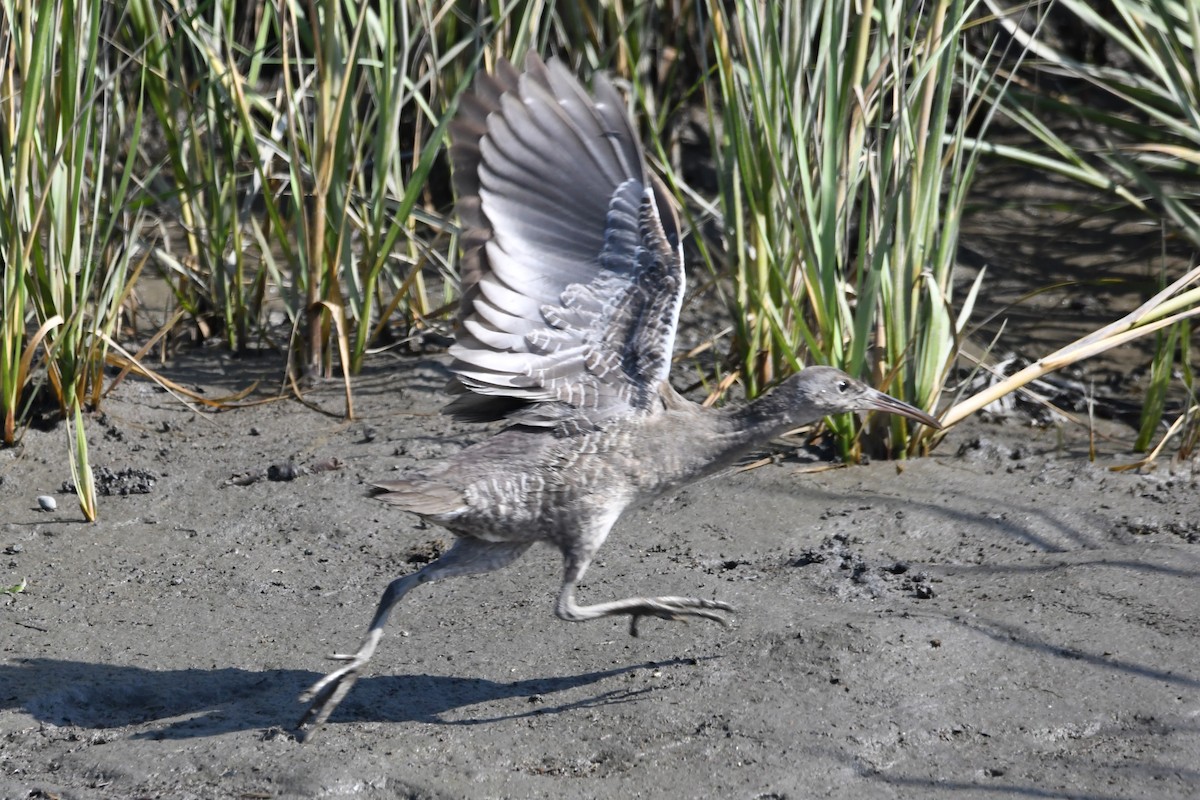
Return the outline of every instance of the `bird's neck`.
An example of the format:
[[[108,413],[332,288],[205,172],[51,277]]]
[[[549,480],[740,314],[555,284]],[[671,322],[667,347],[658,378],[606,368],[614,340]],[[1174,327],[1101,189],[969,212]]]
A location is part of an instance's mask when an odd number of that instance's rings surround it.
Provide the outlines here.
[[[728,465],[749,452],[763,445],[773,438],[793,429],[797,424],[789,410],[776,393],[769,393],[751,402],[736,408],[720,412],[720,420],[716,427],[716,431],[709,444],[715,463]]]
[[[772,438],[795,426],[786,408],[769,394],[745,406],[729,410],[702,409],[684,401],[672,392],[667,397],[668,415],[660,418],[666,431],[655,435],[669,440],[648,456],[653,460],[653,469],[631,468],[629,473],[637,476],[634,492],[638,503],[674,490],[736,464],[740,459]]]
[[[745,437],[748,448],[760,445],[775,437],[779,436],[807,421],[797,417],[795,410],[786,403],[783,394],[777,391],[771,391],[745,405],[729,411],[728,416],[734,429],[740,432]]]

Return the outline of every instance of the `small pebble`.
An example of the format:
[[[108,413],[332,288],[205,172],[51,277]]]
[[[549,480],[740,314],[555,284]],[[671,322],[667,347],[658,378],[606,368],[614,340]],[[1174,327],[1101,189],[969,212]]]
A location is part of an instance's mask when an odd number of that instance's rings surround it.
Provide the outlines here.
[[[43,495],[37,497],[37,503],[43,511],[52,512],[56,510],[57,506],[55,499],[50,496]]]

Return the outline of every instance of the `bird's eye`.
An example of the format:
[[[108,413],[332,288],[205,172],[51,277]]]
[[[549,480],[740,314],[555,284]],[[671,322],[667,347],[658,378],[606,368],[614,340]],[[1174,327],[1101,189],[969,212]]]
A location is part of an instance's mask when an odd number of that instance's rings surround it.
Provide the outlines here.
[[[837,382],[837,388],[840,393],[845,393],[849,389],[850,385],[848,381],[842,380]]]

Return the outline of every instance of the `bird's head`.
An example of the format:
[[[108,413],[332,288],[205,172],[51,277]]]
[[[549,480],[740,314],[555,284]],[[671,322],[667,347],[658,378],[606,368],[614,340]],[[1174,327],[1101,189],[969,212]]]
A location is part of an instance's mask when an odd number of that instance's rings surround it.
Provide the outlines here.
[[[835,368],[822,366],[812,366],[788,378],[774,392],[797,424],[814,421],[824,416],[855,411],[880,411],[902,415],[937,429],[941,426],[936,419],[922,411],[887,394],[879,391]]]

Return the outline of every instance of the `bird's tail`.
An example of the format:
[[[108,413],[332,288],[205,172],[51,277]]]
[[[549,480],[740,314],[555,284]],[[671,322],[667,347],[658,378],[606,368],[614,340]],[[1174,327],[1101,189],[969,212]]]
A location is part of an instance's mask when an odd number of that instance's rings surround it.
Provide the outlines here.
[[[428,516],[452,514],[463,511],[468,507],[461,491],[437,482],[417,479],[402,479],[377,483],[372,485],[372,494],[379,500],[417,514]]]

